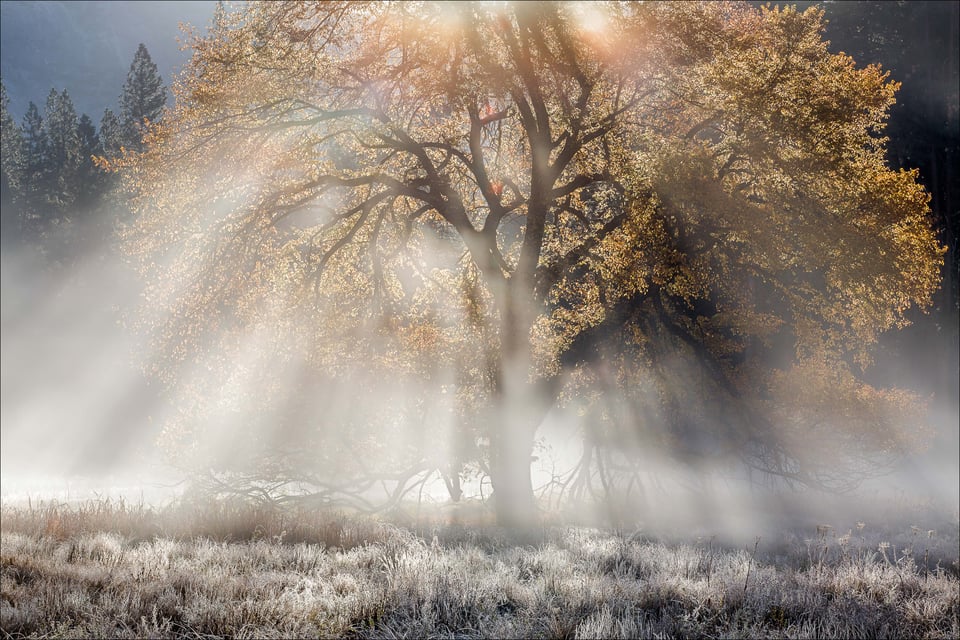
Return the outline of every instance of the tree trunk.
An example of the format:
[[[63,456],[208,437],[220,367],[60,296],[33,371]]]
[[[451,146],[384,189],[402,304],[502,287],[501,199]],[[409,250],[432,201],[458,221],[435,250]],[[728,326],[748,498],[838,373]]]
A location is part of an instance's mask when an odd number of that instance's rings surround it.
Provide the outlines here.
[[[521,533],[532,529],[537,523],[537,510],[531,478],[531,459],[537,424],[531,424],[512,411],[511,403],[503,402],[497,409],[493,426],[494,436],[491,442],[491,479],[494,491],[493,505],[499,525]]]
[[[497,297],[500,309],[499,351],[497,355],[493,410],[487,427],[491,446],[490,473],[493,486],[493,507],[499,524],[522,536],[535,532],[539,518],[531,477],[531,463],[536,433],[543,420],[556,401],[557,379],[531,381],[534,367],[530,332],[539,310],[535,297],[532,266],[525,272],[520,267]]]
[[[532,484],[531,473],[532,454],[537,430],[555,403],[557,381],[552,379],[535,382],[517,380],[515,376],[506,375],[506,379],[513,379],[513,384],[506,385],[496,396],[492,419],[488,427],[491,438],[491,456],[490,473],[493,486],[493,505],[499,525],[509,528],[517,533],[529,533],[535,530],[539,520],[539,515]],[[522,370],[526,377],[528,366],[513,368],[514,373]]]

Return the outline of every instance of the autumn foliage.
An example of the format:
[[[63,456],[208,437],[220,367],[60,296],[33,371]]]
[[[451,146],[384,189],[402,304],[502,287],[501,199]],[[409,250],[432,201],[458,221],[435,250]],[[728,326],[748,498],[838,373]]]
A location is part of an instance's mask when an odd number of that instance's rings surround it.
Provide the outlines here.
[[[585,450],[594,452],[570,486],[586,491],[599,473],[604,487],[636,471],[598,468],[611,448],[697,460],[727,460],[793,481],[839,487],[887,462],[918,440],[916,399],[901,391],[873,389],[857,379],[879,334],[904,325],[909,308],[926,305],[937,287],[942,252],[928,222],[928,197],[913,174],[886,168],[883,126],[897,87],[882,70],[827,51],[818,10],[762,9],[731,3],[265,3],[220,15],[209,35],[193,40],[194,57],[175,87],[176,106],[149,135],[147,150],[125,173],[139,195],[137,219],[124,231],[129,251],[151,278],[145,327],[157,346],[156,370],[174,382],[187,367],[209,371],[168,438],[183,449],[197,446],[211,404],[245,406],[302,407],[288,427],[322,459],[333,449],[360,445],[366,456],[384,455],[399,469],[489,474],[503,522],[520,522],[533,511],[529,462],[538,427],[552,407],[582,413]],[[339,384],[348,397],[381,399],[338,421],[309,400]],[[423,442],[410,450],[384,445],[373,424],[415,424]],[[440,463],[430,446],[431,420],[455,433]],[[322,465],[296,474],[301,482],[325,487]],[[282,456],[266,474],[281,479],[294,467]],[[272,450],[260,430],[250,455],[263,458]]]

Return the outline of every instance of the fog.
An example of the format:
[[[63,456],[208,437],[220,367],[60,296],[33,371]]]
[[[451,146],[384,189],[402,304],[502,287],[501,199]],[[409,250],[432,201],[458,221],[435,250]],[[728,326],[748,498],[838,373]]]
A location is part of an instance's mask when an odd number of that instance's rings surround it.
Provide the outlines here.
[[[69,500],[111,496],[164,505],[186,488],[184,470],[158,445],[162,428],[186,398],[183,388],[203,384],[197,375],[183,370],[180,381],[167,389],[145,375],[153,357],[129,325],[143,309],[143,284],[109,240],[81,251],[74,265],[51,265],[33,245],[5,247],[2,254],[2,474],[2,499],[17,502],[27,497]],[[599,522],[630,520],[633,525],[692,527],[705,533],[718,531],[746,539],[762,528],[785,522],[824,522],[873,516],[888,518],[904,505],[926,505],[944,513],[956,512],[960,482],[957,439],[957,396],[933,398],[928,418],[935,431],[929,450],[905,461],[892,473],[868,481],[850,495],[832,495],[806,490],[765,489],[728,467],[705,464],[685,469],[668,457],[648,456],[642,466],[641,491],[628,501],[627,518],[598,503],[574,517]],[[557,481],[567,479],[582,457],[584,443],[581,419],[571,410],[553,409],[539,429],[532,481],[544,503],[570,516],[569,505],[562,502]],[[400,425],[388,421],[377,424],[370,397],[393,398],[408,392],[401,384],[368,379],[361,384],[376,386],[360,412],[353,392],[343,387],[312,398],[305,408],[322,414],[355,414],[371,419],[369,437],[381,439],[387,450],[402,449],[424,439],[424,423]],[[288,361],[264,359],[264,353],[250,347],[225,369],[247,372],[247,379],[234,376],[230,384],[239,385],[233,393],[220,392],[234,403],[218,428],[208,428],[207,443],[228,457],[238,456],[244,419],[238,412],[251,385],[260,379],[259,366],[276,376],[279,365],[294,390],[300,371]],[[435,398],[432,406],[416,414],[419,420],[434,421],[428,432],[430,456],[449,454],[454,428],[443,416],[451,408]],[[440,475],[432,471],[405,498],[438,505],[450,500]],[[462,488],[466,501],[490,495],[489,480],[465,476]],[[292,417],[303,417],[303,403],[287,405]],[[371,461],[386,454],[390,451],[367,449]],[[354,456],[348,443],[343,455]],[[452,379],[445,381],[452,395]]]
[[[235,485],[247,496],[259,491],[316,497],[316,503],[364,509],[379,502],[446,504],[453,493],[450,476],[455,476],[464,502],[489,499],[491,482],[481,462],[489,439],[456,419],[469,388],[458,368],[430,360],[429,350],[405,375],[387,376],[364,361],[396,347],[367,326],[352,326],[332,308],[283,315],[293,303],[282,290],[256,302],[258,320],[237,333],[210,325],[190,338],[186,355],[167,350],[144,325],[172,327],[171,302],[192,294],[193,279],[180,272],[164,289],[148,288],[113,234],[110,213],[51,233],[41,242],[4,242],[0,259],[2,279],[0,383],[0,493],[5,502],[32,497],[71,500],[112,495],[162,504],[198,486],[217,493],[217,477],[189,474],[225,463],[239,475]],[[553,407],[537,431],[531,471],[533,486],[543,506],[565,519],[640,527],[673,527],[746,539],[781,523],[847,522],[852,518],[887,518],[910,505],[928,507],[956,520],[960,491],[960,402],[955,388],[945,393],[942,372],[955,373],[957,358],[947,331],[901,340],[884,336],[880,346],[888,350],[869,375],[886,383],[912,389],[929,399],[927,415],[916,418],[932,427],[929,447],[840,496],[763,480],[730,459],[708,455],[726,445],[728,420],[720,417],[683,443],[684,452],[657,440],[657,414],[644,414],[612,385],[600,386],[598,407],[629,425],[646,425],[618,441],[592,442],[592,418],[571,405]],[[313,327],[326,324],[344,332],[340,343],[355,348],[352,359],[341,359],[329,370],[317,365]],[[428,233],[423,240],[424,270],[454,270],[463,248]],[[669,385],[702,378],[705,364],[677,356],[658,376]],[[462,309],[438,293],[427,309],[449,325],[466,324]],[[610,470],[577,474],[591,446]],[[466,370],[485,355],[480,339],[459,356]],[[622,494],[605,486],[620,469],[630,467],[620,478],[630,489]],[[424,273],[399,274],[400,285],[428,282]],[[937,322],[957,322],[956,312],[938,311]],[[199,274],[218,266],[210,257],[195,266]],[[696,400],[700,414],[711,411],[706,400]],[[909,350],[910,340],[927,343],[923,349]],[[918,316],[920,332],[934,323]]]
[[[121,328],[122,315],[138,293],[136,279],[115,257],[96,250],[69,267],[49,267],[36,246],[6,247],[2,255],[2,464],[5,492],[14,485],[40,479],[100,477],[144,471],[155,463],[150,440],[158,435],[150,423],[159,406],[160,397],[139,370],[132,336]]]

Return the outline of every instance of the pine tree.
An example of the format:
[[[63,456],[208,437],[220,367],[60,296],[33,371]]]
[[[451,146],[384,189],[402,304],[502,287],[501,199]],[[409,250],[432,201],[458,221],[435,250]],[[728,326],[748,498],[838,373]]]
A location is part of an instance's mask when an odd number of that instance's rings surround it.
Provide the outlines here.
[[[88,114],[84,114],[79,118],[77,130],[79,139],[80,155],[77,180],[78,187],[77,198],[77,206],[83,210],[88,210],[94,207],[103,191],[105,173],[94,164],[93,157],[100,154],[100,140],[94,125]]]
[[[121,148],[124,144],[123,135],[123,129],[119,119],[111,109],[105,109],[100,122],[99,131],[99,149],[98,154],[108,159],[118,157],[121,153]]]
[[[81,144],[78,129],[78,119],[72,102],[66,90],[59,93],[52,89],[47,98],[43,126],[45,132],[46,152],[44,160],[44,183],[46,199],[50,206],[50,214],[58,219],[63,217],[76,200],[79,189],[78,181],[81,159]]]
[[[21,176],[23,165],[23,140],[22,133],[9,110],[9,99],[2,81],[0,81],[0,184],[0,233],[3,240],[9,242],[18,234],[20,225],[19,211],[15,205],[16,194],[21,187]]]
[[[47,143],[42,117],[36,104],[30,101],[21,127],[22,133],[21,166],[19,170],[20,180],[20,189],[14,194],[21,216],[21,232],[27,234],[39,232],[39,222],[46,208],[43,187],[43,176]]]
[[[144,44],[140,43],[128,73],[120,99],[120,112],[124,133],[124,146],[135,151],[142,151],[141,137],[147,124],[158,120],[162,114],[167,95],[156,65],[152,60]]]
[[[116,114],[110,109],[105,109],[99,125],[97,156],[106,160],[113,160],[122,156],[124,144],[124,132],[122,124]],[[119,180],[117,174],[98,166],[97,169],[100,175],[100,200],[110,200],[113,207],[120,206],[120,202],[110,195]]]

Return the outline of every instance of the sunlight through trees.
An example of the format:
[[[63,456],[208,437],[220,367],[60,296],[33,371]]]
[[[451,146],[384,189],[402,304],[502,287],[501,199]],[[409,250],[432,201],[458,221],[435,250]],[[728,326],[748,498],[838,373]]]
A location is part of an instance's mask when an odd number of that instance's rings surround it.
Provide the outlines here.
[[[167,441],[178,453],[229,486],[254,486],[266,494],[358,499],[375,483],[389,481],[393,500],[426,474],[441,470],[449,483],[473,472],[490,477],[499,522],[527,528],[538,510],[529,468],[538,431],[549,411],[559,407],[582,416],[582,463],[560,482],[569,494],[602,499],[633,486],[647,459],[747,467],[764,477],[844,489],[922,441],[918,399],[903,391],[872,388],[857,379],[880,333],[904,325],[908,309],[926,306],[938,285],[942,251],[930,226],[927,194],[911,172],[886,167],[883,127],[897,87],[881,70],[826,51],[821,13],[720,3],[649,3],[643,4],[270,2],[221,13],[210,34],[193,41],[194,57],[173,89],[177,104],[147,135],[143,156],[116,160],[136,198],[136,219],[123,230],[127,250],[150,280],[142,323],[155,351],[148,366],[182,388],[182,417],[168,426]],[[232,454],[220,461],[203,448],[212,443]]]

